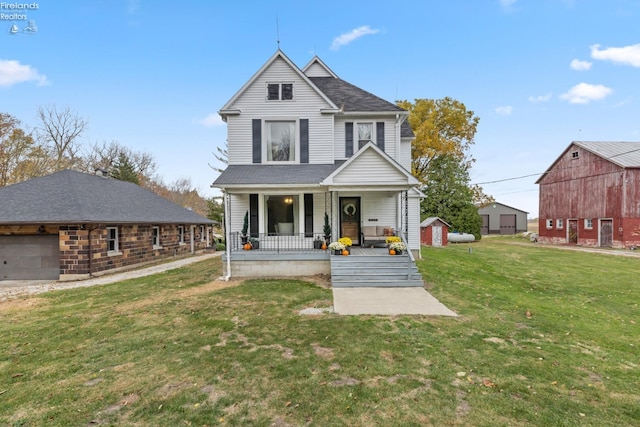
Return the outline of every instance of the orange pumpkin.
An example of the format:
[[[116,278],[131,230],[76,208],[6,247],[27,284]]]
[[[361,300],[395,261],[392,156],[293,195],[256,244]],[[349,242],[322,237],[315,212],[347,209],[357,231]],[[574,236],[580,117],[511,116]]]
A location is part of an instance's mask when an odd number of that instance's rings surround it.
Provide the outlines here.
[[[342,255],[345,256],[349,255],[349,253],[345,248],[342,252]]]
[[[327,245],[326,242],[323,242],[321,248],[322,250],[326,250],[327,249]]]
[[[393,249],[390,249],[389,252],[390,255],[395,255],[396,253],[397,252]]]
[[[251,250],[252,248],[252,247],[251,243],[245,243],[243,247],[244,250]]]

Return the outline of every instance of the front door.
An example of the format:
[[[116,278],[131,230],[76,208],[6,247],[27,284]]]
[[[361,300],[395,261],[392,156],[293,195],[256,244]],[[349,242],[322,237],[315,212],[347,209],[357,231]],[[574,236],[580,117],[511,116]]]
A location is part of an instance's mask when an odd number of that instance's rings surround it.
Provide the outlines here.
[[[336,237],[349,237],[352,241],[353,245],[360,245],[360,197],[340,197],[340,236]]]

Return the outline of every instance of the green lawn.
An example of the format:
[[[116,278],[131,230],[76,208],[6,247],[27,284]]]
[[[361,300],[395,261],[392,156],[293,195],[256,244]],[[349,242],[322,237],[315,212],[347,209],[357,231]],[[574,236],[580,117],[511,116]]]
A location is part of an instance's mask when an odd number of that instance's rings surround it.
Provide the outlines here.
[[[559,425],[628,426],[640,424],[640,310],[640,259],[567,251],[536,245],[512,245],[513,240],[496,238],[472,244],[423,249],[424,260],[418,263],[431,293],[459,314],[459,318],[362,316],[345,318],[337,315],[299,316],[299,309],[331,306],[331,291],[301,280],[253,280],[238,284],[211,283],[221,271],[220,260],[202,262],[170,272],[111,285],[53,292],[0,304],[0,426],[46,426],[132,425],[176,426],[245,425],[274,426],[404,426],[443,425],[506,426]]]

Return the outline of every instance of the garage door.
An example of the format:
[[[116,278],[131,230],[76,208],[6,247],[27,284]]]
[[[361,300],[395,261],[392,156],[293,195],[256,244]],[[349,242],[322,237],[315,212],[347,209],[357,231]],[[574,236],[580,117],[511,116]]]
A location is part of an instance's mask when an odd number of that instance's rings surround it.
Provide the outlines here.
[[[0,236],[0,280],[58,280],[60,271],[59,258],[59,240],[57,235],[23,235],[19,236]]]
[[[516,214],[500,214],[500,234],[504,235],[507,234],[516,234]]]

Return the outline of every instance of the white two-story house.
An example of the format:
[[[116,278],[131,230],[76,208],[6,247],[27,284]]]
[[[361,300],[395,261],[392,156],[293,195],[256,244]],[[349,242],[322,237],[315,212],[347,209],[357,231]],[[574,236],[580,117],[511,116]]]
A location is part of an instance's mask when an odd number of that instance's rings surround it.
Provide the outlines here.
[[[331,227],[331,242],[345,236],[352,239],[354,247],[375,245],[391,232],[401,236],[415,255],[420,249],[419,207],[422,194],[417,188],[418,182],[411,174],[411,142],[414,135],[407,121],[407,111],[341,79],[316,56],[301,69],[279,49],[240,89],[219,111],[228,129],[228,166],[212,185],[225,193],[227,256],[230,268],[233,262],[247,260],[248,252],[242,250],[241,237],[245,214],[249,213],[247,234],[257,242],[251,257],[257,257],[259,252],[271,262],[293,256],[322,257],[317,240],[324,236],[325,214]],[[297,266],[290,275],[321,272],[326,267],[304,270]],[[255,276],[265,272],[265,264],[255,268]],[[280,275],[288,275],[287,268],[275,267]]]

